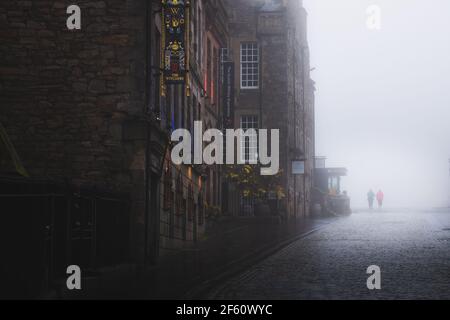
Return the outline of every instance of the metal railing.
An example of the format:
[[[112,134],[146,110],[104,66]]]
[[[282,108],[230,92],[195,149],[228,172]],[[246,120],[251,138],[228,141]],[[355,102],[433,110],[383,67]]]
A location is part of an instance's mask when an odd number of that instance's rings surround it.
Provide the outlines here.
[[[31,182],[25,178],[18,181],[0,179],[0,228],[2,252],[0,269],[3,276],[3,284],[0,288],[0,296],[11,297],[33,297],[55,286],[62,278],[66,277],[66,270],[69,265],[79,265],[85,273],[95,272],[101,267],[117,265],[129,260],[129,212],[130,202],[127,196],[100,192],[95,190],[75,190],[67,185]]]

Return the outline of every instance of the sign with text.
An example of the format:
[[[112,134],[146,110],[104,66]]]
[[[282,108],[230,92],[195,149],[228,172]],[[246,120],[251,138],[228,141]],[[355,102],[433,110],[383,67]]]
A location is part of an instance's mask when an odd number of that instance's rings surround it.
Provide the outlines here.
[[[234,128],[234,62],[224,62],[223,65],[223,106],[224,110],[223,119],[225,128]]]
[[[163,57],[162,62],[164,81],[167,84],[184,84],[186,80],[187,67],[188,61],[188,38],[189,12],[188,7],[191,1],[187,0],[162,0],[162,43]]]
[[[292,174],[295,175],[301,175],[305,174],[305,161],[298,161],[294,160],[296,161],[292,161]]]

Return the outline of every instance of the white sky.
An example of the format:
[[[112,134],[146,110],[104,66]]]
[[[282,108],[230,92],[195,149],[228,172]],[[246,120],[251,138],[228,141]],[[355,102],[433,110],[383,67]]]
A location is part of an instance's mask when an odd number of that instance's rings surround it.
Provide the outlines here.
[[[448,160],[450,156],[450,0],[303,0],[309,15],[309,41],[311,49],[311,66],[317,68],[311,76],[317,82],[316,107],[317,155],[328,156],[327,166],[346,166],[349,170],[349,176],[345,178],[344,187],[349,192],[354,207],[366,205],[366,194],[370,187],[376,192],[381,187],[386,195],[386,205],[392,207],[417,206],[443,206],[448,204],[449,189]],[[370,31],[366,25],[367,15],[366,10],[371,5],[378,5],[381,9],[381,31]]]

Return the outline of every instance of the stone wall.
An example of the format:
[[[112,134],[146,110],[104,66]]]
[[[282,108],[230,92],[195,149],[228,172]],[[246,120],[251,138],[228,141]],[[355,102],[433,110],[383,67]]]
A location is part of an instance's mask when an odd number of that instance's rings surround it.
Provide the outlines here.
[[[127,153],[122,144],[123,130],[122,123],[130,117],[142,115],[145,101],[145,47],[144,42],[145,0],[73,1],[41,1],[3,1],[0,5],[0,43],[0,120],[4,125],[32,177],[57,179],[67,179],[72,183],[122,191],[126,185],[130,185],[132,179],[128,170],[132,165],[136,166],[136,159],[127,159]],[[66,7],[76,3],[81,9],[81,30],[68,30],[66,26]]]
[[[65,181],[73,186],[85,187],[128,194],[131,199],[130,224],[130,255],[140,261],[143,256],[145,234],[146,206],[145,152],[148,127],[143,116],[145,112],[146,56],[146,0],[70,1],[8,1],[0,2],[0,120],[5,127],[31,177],[39,179]],[[66,12],[67,6],[77,4],[81,10],[81,30],[67,30],[66,21],[69,16]]]

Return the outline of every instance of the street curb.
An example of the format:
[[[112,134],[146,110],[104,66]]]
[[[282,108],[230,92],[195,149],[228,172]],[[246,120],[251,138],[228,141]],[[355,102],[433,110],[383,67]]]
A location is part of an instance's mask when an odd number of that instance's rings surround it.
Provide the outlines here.
[[[294,236],[277,243],[278,244],[269,244],[241,258],[234,260],[223,267],[226,271],[221,272],[212,278],[204,281],[186,293],[182,295],[181,300],[194,300],[213,299],[213,295],[206,295],[215,287],[219,287],[232,277],[237,275],[247,269],[253,266],[279,251],[285,248],[291,244],[316,232],[336,222],[338,219],[324,224],[311,230]],[[216,292],[216,293],[222,289],[220,287]]]

